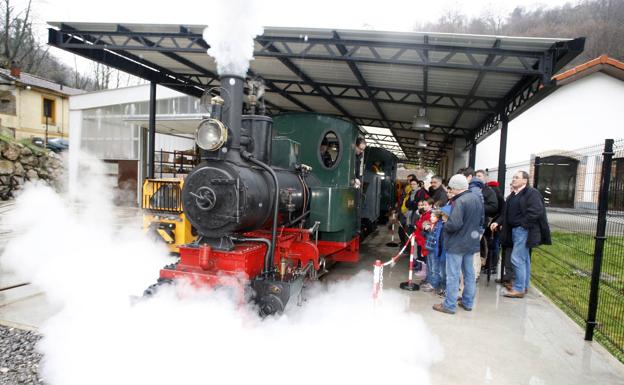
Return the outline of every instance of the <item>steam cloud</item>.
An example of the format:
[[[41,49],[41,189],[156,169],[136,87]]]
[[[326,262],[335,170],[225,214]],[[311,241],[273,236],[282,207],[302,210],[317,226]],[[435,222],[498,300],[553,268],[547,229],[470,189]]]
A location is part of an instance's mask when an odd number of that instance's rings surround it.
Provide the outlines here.
[[[259,1],[243,0],[214,0],[210,6],[210,25],[204,29],[203,35],[204,39],[210,46],[207,53],[215,59],[217,64],[217,70],[220,75],[236,75],[245,77],[249,66],[249,61],[253,60],[254,38],[263,33],[263,27],[258,18],[260,13],[258,7]]]
[[[371,299],[371,272],[363,272],[348,280],[328,285],[314,284],[307,289],[308,300],[303,307],[292,307],[281,317],[260,319],[253,305],[237,303],[227,290],[196,290],[184,285],[159,291],[154,298],[134,300],[155,280],[159,269],[169,261],[164,247],[149,240],[135,227],[120,228],[111,203],[112,191],[105,187],[103,165],[90,159],[80,165],[79,203],[75,204],[45,186],[30,186],[18,199],[8,221],[17,235],[7,247],[2,259],[22,277],[42,288],[61,310],[46,322],[40,330],[44,336],[37,348],[43,353],[40,376],[50,385],[170,384],[317,384],[323,382],[371,384],[411,382],[429,384],[428,366],[443,356],[437,338],[431,335],[419,315],[406,312],[403,295],[386,290],[382,303],[375,306]]]

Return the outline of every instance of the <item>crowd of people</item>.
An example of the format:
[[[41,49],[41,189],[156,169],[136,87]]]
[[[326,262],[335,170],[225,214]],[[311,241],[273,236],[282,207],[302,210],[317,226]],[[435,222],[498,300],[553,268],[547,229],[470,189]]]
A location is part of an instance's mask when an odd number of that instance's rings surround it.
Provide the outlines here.
[[[461,169],[449,179],[445,187],[443,178],[438,175],[432,177],[429,188],[413,174],[408,175],[408,184],[398,190],[398,207],[399,235],[403,246],[412,235],[416,244],[417,261],[414,265],[416,270],[425,272],[421,286],[422,291],[435,293],[444,299],[441,303],[434,305],[433,310],[454,315],[458,306],[469,312],[473,309],[477,282],[482,271],[496,274],[501,249],[503,249],[505,273],[497,282],[505,286],[504,297],[523,298],[529,289],[531,264],[530,249],[541,244],[550,244],[550,235],[543,200],[539,191],[529,185],[529,175],[522,170],[514,174],[511,184],[511,193],[504,199],[502,187],[495,181],[488,181],[488,174],[483,170],[476,170],[469,167]]]

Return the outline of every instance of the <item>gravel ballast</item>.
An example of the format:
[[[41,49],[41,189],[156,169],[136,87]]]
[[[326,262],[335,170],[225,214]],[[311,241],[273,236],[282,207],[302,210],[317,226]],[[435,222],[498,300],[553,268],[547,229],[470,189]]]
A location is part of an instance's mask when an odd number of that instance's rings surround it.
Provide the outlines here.
[[[39,365],[41,355],[35,350],[35,346],[41,337],[35,332],[0,326],[0,385],[16,385],[41,384],[44,382],[38,377]]]

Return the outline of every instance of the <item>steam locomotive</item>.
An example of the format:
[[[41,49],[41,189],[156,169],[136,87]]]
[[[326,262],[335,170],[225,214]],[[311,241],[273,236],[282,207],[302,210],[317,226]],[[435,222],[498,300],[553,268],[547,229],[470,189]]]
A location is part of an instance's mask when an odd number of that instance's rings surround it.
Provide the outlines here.
[[[311,113],[285,113],[271,118],[263,114],[262,89],[236,76],[222,76],[219,96],[211,97],[208,117],[201,122],[196,132],[196,143],[200,150],[200,162],[185,179],[181,191],[173,184],[159,184],[147,205],[151,207],[163,206],[180,211],[192,226],[194,241],[178,247],[179,261],[161,269],[158,283],[145,290],[149,295],[163,285],[183,278],[199,286],[240,285],[241,281],[253,289],[253,297],[263,316],[282,312],[289,304],[300,300],[305,278],[315,279],[327,272],[326,265],[335,262],[357,262],[359,258],[360,228],[363,199],[370,184],[365,175],[363,189],[353,187],[356,172],[353,146],[360,130],[355,124],[339,118]],[[176,226],[168,222],[165,227]],[[380,172],[373,177],[381,178]]]
[[[385,149],[367,148],[362,189],[352,187],[356,172],[354,144],[360,132],[359,127],[348,121],[335,117],[310,113],[285,113],[270,118],[262,113],[261,87],[236,76],[224,76],[221,80],[220,95],[211,98],[209,105],[210,115],[199,124],[195,137],[201,159],[184,180],[147,180],[144,186],[144,207],[149,213],[146,224],[160,234],[179,255],[179,262],[161,268],[159,281],[146,290],[147,295],[153,294],[162,285],[183,278],[199,286],[247,286],[253,288],[253,296],[263,316],[282,312],[290,302],[300,301],[305,278],[316,279],[327,272],[326,266],[335,262],[358,262],[361,237],[370,233],[377,222],[394,204],[394,180],[396,176],[396,157]]]

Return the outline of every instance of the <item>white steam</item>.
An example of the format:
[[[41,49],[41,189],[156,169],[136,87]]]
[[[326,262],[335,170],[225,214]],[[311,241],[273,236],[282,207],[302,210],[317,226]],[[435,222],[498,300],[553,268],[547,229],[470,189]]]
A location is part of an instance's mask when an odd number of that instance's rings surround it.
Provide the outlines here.
[[[253,60],[254,38],[263,33],[263,27],[259,19],[260,11],[258,6],[262,2],[249,0],[215,0],[210,3],[210,24],[204,29],[203,38],[210,46],[207,53],[214,58],[217,64],[217,70],[220,75],[236,75],[245,77],[249,66],[249,61]]]
[[[67,304],[79,305],[108,300],[114,297],[127,299],[129,293],[141,293],[147,284],[154,281],[159,268],[168,262],[165,246],[149,241],[144,235],[137,220],[132,226],[119,227],[112,202],[113,192],[106,184],[104,164],[81,153],[79,168],[80,178],[75,199],[70,200],[67,195],[59,195],[50,187],[35,184],[28,185],[16,201],[15,208],[7,216],[5,224],[17,235],[7,244],[2,260],[18,274],[41,288],[54,300],[61,300]]]
[[[43,354],[41,377],[50,385],[94,385],[251,384],[318,384],[323,382],[364,384],[429,383],[428,367],[442,356],[440,345],[427,329],[420,315],[406,312],[403,294],[391,290],[384,293],[383,303],[374,305],[371,299],[371,272],[363,272],[349,280],[327,285],[316,283],[307,289],[308,300],[302,307],[292,306],[284,316],[260,319],[254,306],[233,301],[227,290],[192,290],[184,285],[159,291],[155,297],[138,301],[130,299],[156,280],[159,268],[167,262],[165,249],[145,238],[138,228],[119,228],[111,201],[111,192],[104,186],[101,165],[92,161],[81,165],[80,205],[69,205],[68,200],[46,187],[32,186],[20,196],[8,221],[18,235],[8,246],[2,258],[24,278],[40,287],[63,308],[42,326],[43,338],[38,347]]]

